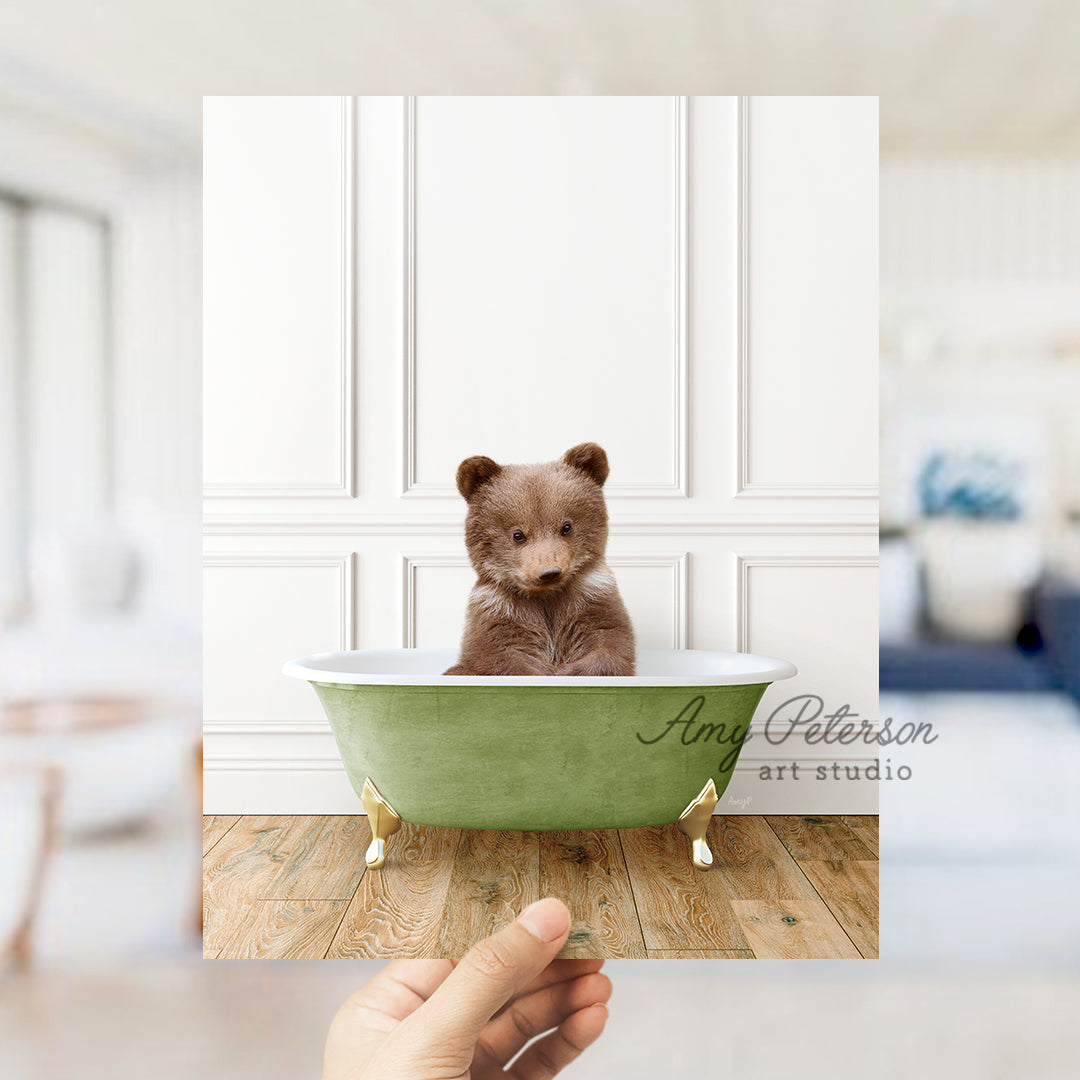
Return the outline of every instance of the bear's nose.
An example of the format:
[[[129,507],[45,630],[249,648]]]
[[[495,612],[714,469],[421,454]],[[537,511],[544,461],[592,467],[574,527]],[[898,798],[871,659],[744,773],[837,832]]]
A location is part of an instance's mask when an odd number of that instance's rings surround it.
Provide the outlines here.
[[[552,583],[558,580],[562,574],[562,570],[557,566],[550,566],[541,571],[538,575],[538,580],[543,583]]]

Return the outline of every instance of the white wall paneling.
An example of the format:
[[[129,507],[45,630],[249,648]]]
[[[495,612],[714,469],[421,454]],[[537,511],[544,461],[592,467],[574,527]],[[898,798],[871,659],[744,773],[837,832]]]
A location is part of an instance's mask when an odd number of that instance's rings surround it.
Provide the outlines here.
[[[690,635],[688,552],[667,555],[655,553],[639,555],[617,554],[610,556],[608,562],[617,575],[621,592],[636,628],[639,646],[651,648],[687,648]],[[400,555],[403,600],[401,641],[402,647],[442,647],[461,640],[465,609],[461,599],[467,596],[477,578],[465,554],[405,554]]]
[[[737,496],[774,498],[877,497],[877,279],[877,100],[870,98],[742,98],[739,116],[739,361],[737,367],[738,453]]]
[[[404,515],[396,517],[366,515],[362,518],[298,514],[286,516],[255,514],[210,514],[204,520],[204,534],[210,537],[246,536],[383,536],[388,535],[462,537],[464,515]],[[750,515],[715,517],[706,516],[630,517],[615,512],[609,515],[613,531],[618,537],[695,536],[752,534],[757,535],[798,535],[877,536],[877,522],[865,514],[833,515],[823,518]]]
[[[389,98],[207,101],[207,206],[223,209],[276,167],[250,209],[249,234],[260,216],[268,235],[244,247],[236,227],[208,217],[207,261],[219,252],[242,301],[207,321],[208,393],[250,386],[260,368],[273,388],[236,415],[223,405],[207,440],[207,809],[222,812],[359,812],[311,688],[278,675],[289,656],[337,647],[351,618],[355,647],[454,646],[474,579],[463,543],[464,504],[452,486],[460,459],[483,452],[503,461],[549,460],[580,440],[595,439],[609,452],[610,561],[643,646],[773,650],[800,665],[800,682],[832,699],[864,700],[876,676],[875,580],[876,322],[862,274],[876,242],[873,103],[801,98],[740,105],[736,98]],[[823,761],[821,746],[771,747],[757,738],[740,764],[728,812],[873,812],[874,785],[762,781],[757,759]],[[276,279],[261,266],[272,251],[289,269]],[[351,482],[338,455],[345,444],[356,454]],[[352,150],[340,119],[351,112]],[[808,414],[787,416],[798,397]],[[845,293],[850,319],[837,322]]]
[[[550,457],[550,447],[594,438],[608,447],[618,465],[607,488],[610,498],[687,496],[687,261],[689,245],[689,103],[687,98],[407,98],[404,105],[404,399],[404,496],[459,498],[452,481],[454,464],[471,453],[477,437],[515,461]],[[649,421],[633,430],[595,409],[596,402],[611,397],[615,373],[623,408]],[[543,425],[521,424],[519,409],[507,408],[507,377],[546,414]],[[465,271],[467,278],[452,290],[445,283]],[[471,251],[468,267],[462,267],[462,251]]]
[[[204,803],[218,813],[308,813],[313,805],[322,813],[356,814],[358,800],[349,783],[328,723],[321,721],[302,723],[208,723],[204,730]]]
[[[734,807],[743,799],[749,812],[763,801],[770,806],[804,806],[800,813],[832,813],[851,802],[876,807],[876,782],[846,778],[845,768],[858,769],[860,778],[877,756],[875,744],[832,745],[806,738],[806,725],[796,727],[785,741],[769,742],[764,729],[774,715],[773,733],[787,731],[786,717],[800,716],[801,705],[786,707],[793,700],[816,694],[821,703],[812,707],[822,720],[845,707],[855,726],[868,719],[877,731],[877,556],[871,553],[785,552],[736,553],[733,557],[736,623],[734,629],[737,649],[795,658],[800,670],[796,678],[772,685],[761,701],[736,775],[725,798]],[[782,780],[762,778],[762,768],[797,763],[798,773],[789,770]],[[845,779],[833,780],[834,763]],[[867,656],[866,642],[874,644],[874,656]],[[825,768],[825,780],[818,779],[818,768]],[[802,712],[808,721],[819,717]]]
[[[308,687],[279,675],[283,660],[302,653],[355,648],[355,570],[357,559],[355,553],[286,551],[268,552],[211,552],[205,556],[204,583],[204,695],[214,706],[209,718],[216,722],[286,720],[306,713]]]
[[[877,568],[877,556],[852,554],[770,554],[736,555],[736,593],[739,618],[735,633],[736,648],[740,651],[755,651],[751,641],[751,610],[750,572],[754,567],[817,568]],[[865,586],[846,591],[845,594],[866,603],[866,615],[876,625],[877,613],[876,572],[868,578]],[[800,582],[809,575],[799,574]]]
[[[204,427],[206,495],[221,498],[302,498],[353,497],[355,472],[354,373],[355,104],[352,98],[235,98],[215,98],[207,108],[204,135]]]
[[[876,554],[795,554],[785,552],[736,556],[736,646],[739,650],[793,657],[801,670],[795,678],[771,686],[765,697],[759,718],[778,704],[800,694],[819,694],[830,711],[846,704],[861,717],[876,719],[878,682],[876,652],[878,609]],[[867,658],[866,641],[875,643],[875,655]]]
[[[656,553],[637,555],[613,553],[608,561],[619,582],[620,591],[633,620],[638,647],[653,648],[689,648],[691,635],[689,551],[673,554]]]
[[[403,591],[401,645],[406,648],[431,647],[460,640],[464,624],[464,608],[460,597],[468,595],[476,576],[464,554],[401,554],[402,587]],[[421,611],[421,592],[424,602]]]

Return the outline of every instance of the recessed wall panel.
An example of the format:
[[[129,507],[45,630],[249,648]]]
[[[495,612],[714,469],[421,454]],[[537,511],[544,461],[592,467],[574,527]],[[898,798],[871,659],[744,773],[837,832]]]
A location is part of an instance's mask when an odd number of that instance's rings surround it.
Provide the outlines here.
[[[413,289],[407,299],[406,492],[452,496],[457,462],[476,452],[511,461],[545,460],[584,440],[600,441],[618,467],[609,481],[610,493],[679,494],[683,481],[681,380],[686,370],[681,312],[684,304],[686,106],[676,98],[419,98],[407,123],[411,226],[405,239]]]
[[[350,557],[330,554],[284,554],[279,555],[216,555],[208,558],[204,573],[204,699],[206,715],[216,723],[255,723],[323,720],[323,713],[308,683],[281,675],[282,664],[296,656],[351,647],[352,574]]]
[[[878,590],[874,556],[799,556],[769,555],[740,559],[742,616],[741,649],[791,660],[799,669],[799,675],[770,687],[757,716],[762,722],[773,708],[794,697],[807,694],[820,695],[828,712],[846,705],[866,719],[877,720]],[[866,747],[866,757],[876,757],[876,747]]]
[[[632,620],[637,648],[668,648],[687,647],[686,637],[688,633],[685,585],[685,556],[671,556],[610,558],[609,563],[618,583],[619,590]]]
[[[204,130],[204,477],[210,496],[346,496],[350,482],[349,318],[351,169],[350,99],[327,97],[218,97],[206,111]]]
[[[745,233],[745,335],[740,387],[743,430],[740,494],[788,496],[875,495],[877,482],[878,319],[877,189],[877,98],[754,98],[744,107],[743,222]]]
[[[403,622],[405,645],[410,647],[433,648],[458,648],[464,627],[464,618],[469,595],[477,576],[463,556],[457,559],[417,556],[405,558],[405,572],[407,576]]]
[[[403,639],[405,646],[455,648],[460,644],[468,596],[477,578],[463,558],[421,555],[403,557],[404,589]],[[634,625],[638,646],[644,648],[666,648],[685,647],[688,630],[686,583],[686,554],[612,557],[609,561]]]

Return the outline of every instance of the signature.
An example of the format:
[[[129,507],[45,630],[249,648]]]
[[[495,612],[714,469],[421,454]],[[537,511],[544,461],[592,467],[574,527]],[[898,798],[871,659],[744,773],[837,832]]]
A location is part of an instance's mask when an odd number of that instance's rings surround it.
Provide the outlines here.
[[[698,695],[689,701],[675,718],[667,723],[659,733],[652,738],[646,738],[639,732],[635,735],[642,744],[653,745],[666,737],[677,729],[682,729],[678,737],[682,745],[691,745],[700,741],[728,744],[732,747],[720,762],[719,771],[725,772],[734,766],[749,729],[749,724],[737,724],[729,725],[723,722],[716,724],[705,721],[698,721],[698,716],[705,704],[704,695]]]

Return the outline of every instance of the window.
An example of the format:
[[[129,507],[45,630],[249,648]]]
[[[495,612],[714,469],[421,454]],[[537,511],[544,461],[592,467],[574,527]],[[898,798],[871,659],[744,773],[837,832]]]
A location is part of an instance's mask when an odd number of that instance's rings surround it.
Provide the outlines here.
[[[113,506],[112,428],[112,371],[110,329],[110,230],[107,221],[92,213],[0,193],[0,524],[0,624],[24,617],[31,603],[31,567],[36,559],[48,561],[50,546],[60,538],[92,531],[108,520]]]

